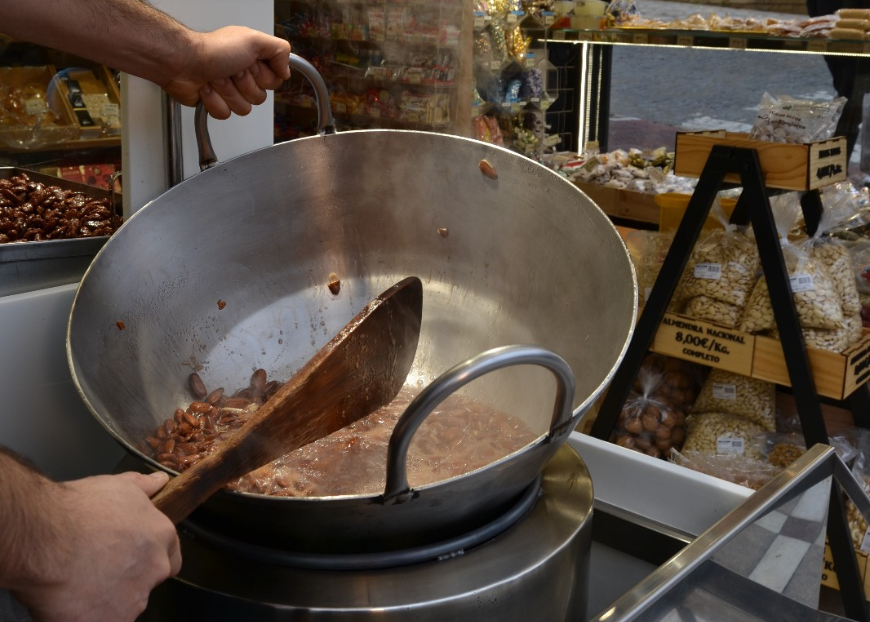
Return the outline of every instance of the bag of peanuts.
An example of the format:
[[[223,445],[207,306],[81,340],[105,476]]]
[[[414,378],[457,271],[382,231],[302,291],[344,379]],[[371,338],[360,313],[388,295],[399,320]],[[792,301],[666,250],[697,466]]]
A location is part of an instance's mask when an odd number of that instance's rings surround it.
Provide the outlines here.
[[[712,369],[692,409],[692,413],[722,412],[741,416],[757,424],[770,431],[776,431],[775,415],[775,407],[776,387],[772,383],[719,369]]]
[[[702,366],[651,352],[645,357],[631,394],[624,404],[609,441],[654,457],[666,458],[672,447],[680,448],[685,436],[685,413],[695,400],[707,369]]]
[[[750,440],[764,432],[766,428],[741,416],[727,413],[708,412],[708,413],[693,414],[686,419],[687,435],[681,451],[685,452],[694,451],[710,454],[735,454],[758,458],[758,454],[754,454]]]
[[[678,287],[678,298],[690,300],[698,296],[741,308],[744,304],[755,283],[760,264],[759,255],[756,243],[746,235],[745,231],[729,223],[718,197],[711,209],[711,216],[720,222],[722,229],[716,229],[706,234],[696,243]]]
[[[824,264],[810,256],[806,249],[789,241],[788,234],[796,222],[800,210],[799,193],[788,193],[771,198],[771,204],[779,233],[782,251],[800,324],[804,328],[831,330],[841,329],[845,327],[843,311],[830,274]],[[766,279],[763,275],[757,282],[750,295],[741,318],[740,329],[746,332],[757,333],[774,329],[776,325]]]

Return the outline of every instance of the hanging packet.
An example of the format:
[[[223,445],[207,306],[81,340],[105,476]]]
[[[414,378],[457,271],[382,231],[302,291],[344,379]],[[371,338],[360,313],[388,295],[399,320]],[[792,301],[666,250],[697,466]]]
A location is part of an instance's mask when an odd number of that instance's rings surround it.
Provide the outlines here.
[[[798,193],[785,193],[771,198],[771,205],[780,239],[783,257],[801,327],[832,330],[845,328],[843,311],[831,277],[824,265],[811,257],[805,250],[789,241],[788,233],[796,223],[800,208]],[[766,277],[762,276],[756,283],[748,300],[741,319],[740,329],[746,332],[756,333],[771,330],[777,327],[770,298]]]

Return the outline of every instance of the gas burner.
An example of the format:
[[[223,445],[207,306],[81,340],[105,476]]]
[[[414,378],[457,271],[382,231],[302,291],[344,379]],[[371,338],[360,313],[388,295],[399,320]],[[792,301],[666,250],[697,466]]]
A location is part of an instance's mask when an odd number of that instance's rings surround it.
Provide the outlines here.
[[[181,524],[181,528],[192,537],[230,555],[268,564],[315,570],[361,571],[388,568],[431,561],[438,561],[464,554],[468,550],[493,539],[520,520],[531,510],[541,493],[541,475],[518,499],[514,506],[487,524],[451,539],[429,545],[391,551],[356,554],[314,554],[252,544],[215,530],[205,527],[190,519]]]
[[[481,537],[477,545],[466,544],[462,537],[443,543],[443,551],[427,552],[427,560],[405,563],[397,557],[388,565],[372,568],[377,556],[351,554],[340,562],[361,561],[370,566],[364,569],[331,570],[287,564],[286,555],[263,558],[251,545],[203,531],[198,524],[185,524],[179,532],[184,560],[180,574],[153,590],[148,608],[138,622],[186,622],[206,619],[217,622],[225,620],[316,621],[378,619],[387,622],[488,622],[526,622],[530,620],[586,620],[593,491],[587,468],[574,449],[563,445],[545,467],[540,478],[506,514],[514,515]],[[344,556],[328,555],[330,563]]]

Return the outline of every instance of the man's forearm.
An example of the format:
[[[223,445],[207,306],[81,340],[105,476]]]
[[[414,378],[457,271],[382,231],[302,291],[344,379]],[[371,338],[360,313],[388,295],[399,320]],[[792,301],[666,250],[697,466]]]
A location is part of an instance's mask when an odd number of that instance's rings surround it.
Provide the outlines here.
[[[0,4],[0,32],[16,38],[67,51],[163,85],[180,70],[195,44],[191,31],[166,14],[140,0],[3,0]]]
[[[51,556],[63,557],[65,544],[58,521],[64,521],[63,517],[54,516],[50,506],[53,493],[60,485],[49,480],[23,464],[0,447],[0,588],[18,589],[24,583],[49,576],[52,565]]]

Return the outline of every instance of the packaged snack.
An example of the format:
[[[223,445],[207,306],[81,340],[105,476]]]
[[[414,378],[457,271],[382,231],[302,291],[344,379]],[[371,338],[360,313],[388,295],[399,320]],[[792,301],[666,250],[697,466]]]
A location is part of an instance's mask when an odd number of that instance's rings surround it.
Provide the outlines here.
[[[687,432],[686,439],[681,451],[688,452],[693,451],[709,454],[737,454],[758,459],[750,442],[754,438],[765,431],[764,427],[741,416],[725,413],[710,413],[692,414],[686,420]]]
[[[788,233],[796,221],[800,208],[798,193],[788,193],[771,198],[771,203],[779,232],[783,256],[790,281],[794,302],[802,327],[830,330],[844,329],[844,318],[839,296],[835,290],[831,276],[823,264],[810,256],[806,249],[789,242]],[[766,279],[763,275],[757,282],[746,304],[740,324],[740,330],[754,333],[772,330],[776,325]]]
[[[690,450],[681,452],[672,449],[670,460],[676,464],[716,478],[753,489],[758,490],[775,476],[781,472],[781,468],[770,464],[762,460],[739,454],[712,454]]]
[[[740,319],[741,313],[741,307],[708,297],[703,295],[694,297],[685,302],[683,313],[688,316],[704,320],[732,328],[736,327]]]
[[[718,198],[710,214],[722,223],[723,228],[710,231],[697,242],[680,281],[679,288],[680,298],[690,299],[696,296],[703,296],[742,308],[755,283],[759,267],[759,256],[756,243],[734,225],[729,224]]]
[[[624,404],[609,440],[616,444],[658,458],[666,458],[671,448],[681,446],[685,436],[685,407],[695,395],[696,385],[692,364],[656,355],[648,355],[645,359],[631,394]]]
[[[776,430],[775,411],[776,387],[772,383],[719,369],[712,369],[692,409],[692,413],[721,412],[741,416],[772,432]]]
[[[830,101],[803,100],[784,95],[775,97],[765,92],[759,105],[759,111],[749,135],[750,139],[775,142],[796,143],[803,143],[830,139],[833,135],[847,99],[843,96]]]
[[[824,265],[831,277],[835,291],[839,297],[843,314],[849,316],[860,312],[859,296],[850,253],[844,241],[832,235],[833,232],[840,230],[848,223],[854,219],[857,213],[857,206],[847,194],[822,194],[823,210],[815,232],[809,239],[798,242],[798,246],[806,250],[810,257]]]

